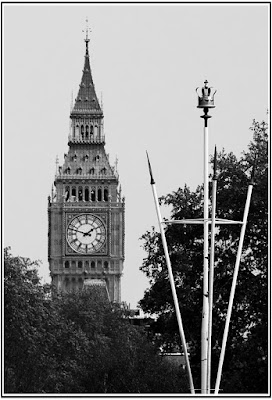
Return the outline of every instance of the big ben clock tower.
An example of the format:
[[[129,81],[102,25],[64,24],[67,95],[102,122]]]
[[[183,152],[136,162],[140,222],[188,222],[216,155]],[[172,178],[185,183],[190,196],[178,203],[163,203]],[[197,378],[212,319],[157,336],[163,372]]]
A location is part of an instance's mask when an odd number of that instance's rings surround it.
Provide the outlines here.
[[[83,74],[76,99],[70,115],[71,123],[68,142],[69,150],[64,156],[64,164],[57,169],[52,193],[48,200],[48,217],[49,221],[48,242],[48,256],[50,272],[53,286],[59,291],[81,290],[85,281],[105,281],[110,300],[121,302],[121,277],[123,269],[124,255],[124,200],[121,196],[118,174],[115,168],[110,165],[108,156],[105,151],[105,138],[103,130],[103,113],[96,95],[90,66],[88,30],[86,28],[86,47]]]

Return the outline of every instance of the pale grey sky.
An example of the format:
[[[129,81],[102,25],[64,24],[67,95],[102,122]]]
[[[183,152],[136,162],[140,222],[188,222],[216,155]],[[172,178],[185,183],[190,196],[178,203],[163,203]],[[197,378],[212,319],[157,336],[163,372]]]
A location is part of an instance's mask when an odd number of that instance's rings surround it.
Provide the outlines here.
[[[205,79],[217,90],[216,103],[209,125],[209,153],[213,154],[214,144],[220,150],[224,148],[238,155],[246,148],[252,136],[249,129],[253,118],[258,120],[267,119],[269,76],[268,4],[133,4],[67,4],[3,5],[3,74],[4,104],[3,108],[4,146],[4,245],[11,246],[13,254],[42,260],[41,275],[49,282],[47,255],[47,199],[54,179],[56,154],[63,163],[63,154],[67,152],[69,117],[72,91],[76,96],[82,73],[85,48],[83,29],[87,15],[92,30],[90,48],[92,72],[98,98],[103,93],[106,151],[110,154],[111,164],[118,156],[120,180],[126,200],[126,256],[121,298],[135,307],[149,283],[139,269],[145,254],[140,246],[139,237],[153,225],[158,227],[149,178],[145,150],[149,152],[159,195],[168,194],[187,183],[193,190],[203,179],[203,121],[197,103],[196,86],[202,86]]]

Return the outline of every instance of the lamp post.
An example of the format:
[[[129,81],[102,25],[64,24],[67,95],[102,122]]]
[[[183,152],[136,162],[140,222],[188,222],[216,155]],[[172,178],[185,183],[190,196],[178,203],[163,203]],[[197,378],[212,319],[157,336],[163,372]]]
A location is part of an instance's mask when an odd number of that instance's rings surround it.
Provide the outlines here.
[[[216,226],[221,225],[237,224],[242,226],[233,277],[227,313],[220,357],[214,394],[217,395],[220,389],[220,384],[227,340],[239,268],[247,220],[250,204],[256,160],[254,162],[251,179],[249,184],[243,219],[243,221],[239,221],[227,219],[216,218],[216,207],[217,173],[216,169],[217,159],[216,147],[214,155],[214,171],[212,189],[212,211],[211,218],[209,218],[209,200],[208,141],[208,119],[212,117],[208,113],[210,108],[214,108],[214,96],[216,92],[211,93],[211,87],[208,87],[208,82],[206,79],[201,95],[198,95],[198,108],[203,108],[204,114],[200,117],[204,119],[204,195],[203,218],[170,220],[163,220],[160,213],[159,204],[154,181],[149,160],[148,161],[152,187],[161,234],[169,276],[180,333],[182,343],[184,350],[188,375],[190,384],[191,394],[195,393],[187,349],[175,286],[163,225],[174,224],[203,224],[204,235],[203,258],[203,303],[202,316],[201,339],[201,394],[210,394],[211,376],[211,348],[212,326],[213,293],[215,246],[215,234]],[[209,268],[209,225],[211,225],[210,271]]]
[[[211,232],[210,255],[209,285],[209,314],[208,337],[208,362],[207,381],[207,385],[208,393],[210,393],[211,377],[211,346],[212,333],[212,329],[213,297],[213,293],[214,271],[214,266],[215,244],[215,235],[216,213],[216,203],[217,181],[217,173],[216,169],[217,163],[217,152],[215,146],[214,159],[214,172],[212,180],[212,199]]]
[[[210,108],[214,108],[214,96],[215,92],[211,95],[211,87],[208,87],[208,81],[206,80],[200,96],[198,94],[198,106],[196,107],[203,109],[204,113],[205,114],[200,117],[204,119],[204,213],[203,211],[204,217],[203,223],[204,229],[204,239],[203,262],[203,304],[202,317],[201,340],[201,393],[206,394],[208,393],[208,343],[209,313],[209,260],[208,256],[209,248],[209,240],[208,236],[209,232],[209,215],[208,210],[209,192],[208,169],[208,119],[212,117],[208,113]]]

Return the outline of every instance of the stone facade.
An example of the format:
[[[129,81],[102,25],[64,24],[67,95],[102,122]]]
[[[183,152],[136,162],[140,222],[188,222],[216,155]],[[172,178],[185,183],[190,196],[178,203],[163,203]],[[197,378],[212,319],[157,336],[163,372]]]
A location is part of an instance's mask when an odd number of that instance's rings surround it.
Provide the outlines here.
[[[116,168],[110,165],[109,158],[105,151],[105,139],[103,129],[103,113],[96,95],[91,72],[88,47],[89,40],[85,38],[86,49],[83,73],[77,97],[70,115],[71,125],[68,141],[68,153],[64,155],[64,161],[62,166],[58,166],[51,195],[48,199],[48,258],[52,284],[60,291],[82,290],[85,280],[94,279],[94,282],[101,279],[106,282],[108,293],[111,301],[121,302],[121,278],[124,260],[124,222],[125,201],[121,194],[121,188],[119,184],[119,178]]]

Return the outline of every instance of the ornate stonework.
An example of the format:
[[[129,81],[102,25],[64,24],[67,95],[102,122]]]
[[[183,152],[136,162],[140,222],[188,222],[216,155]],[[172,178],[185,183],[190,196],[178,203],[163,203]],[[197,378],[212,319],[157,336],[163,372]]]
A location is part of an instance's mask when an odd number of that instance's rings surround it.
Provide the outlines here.
[[[109,158],[105,151],[105,138],[103,130],[103,113],[96,95],[90,67],[88,44],[89,39],[85,39],[86,49],[83,73],[77,97],[70,115],[71,125],[68,140],[68,153],[64,155],[64,161],[62,166],[57,165],[57,169],[52,193],[48,200],[48,258],[52,284],[60,291],[83,290],[84,282],[88,282],[88,290],[95,286],[95,282],[102,281],[106,283],[107,292],[111,301],[121,302],[121,280],[124,258],[124,216],[125,204],[119,184],[119,178],[116,168],[110,165]],[[94,285],[90,284],[90,279],[94,280]]]

